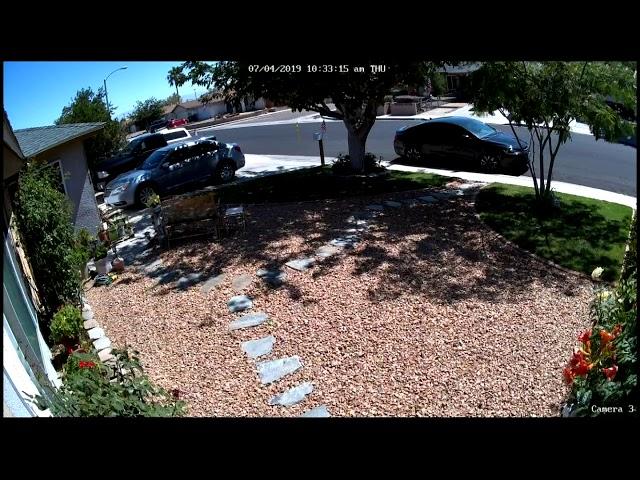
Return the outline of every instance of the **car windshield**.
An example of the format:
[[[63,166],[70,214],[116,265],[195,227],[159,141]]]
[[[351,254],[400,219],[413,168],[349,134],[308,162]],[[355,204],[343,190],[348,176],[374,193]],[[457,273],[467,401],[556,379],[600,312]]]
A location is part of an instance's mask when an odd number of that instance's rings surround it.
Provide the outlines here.
[[[146,170],[151,170],[159,166],[165,158],[169,155],[170,151],[166,150],[158,150],[151,154],[139,167],[139,169]]]
[[[463,126],[477,137],[480,138],[484,138],[497,132],[496,129],[484,123],[479,121],[471,120],[472,121],[465,122]]]
[[[131,153],[138,149],[138,148],[142,141],[142,139],[136,139],[129,142],[129,144],[123,149],[123,153]]]

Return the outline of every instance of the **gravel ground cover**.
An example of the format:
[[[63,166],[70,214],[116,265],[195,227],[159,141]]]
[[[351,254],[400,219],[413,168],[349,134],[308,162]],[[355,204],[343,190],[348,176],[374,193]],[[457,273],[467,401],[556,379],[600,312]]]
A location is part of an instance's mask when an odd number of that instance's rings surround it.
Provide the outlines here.
[[[309,256],[350,227],[345,221],[351,213],[365,211],[368,204],[410,199],[427,193],[407,193],[390,196],[248,207],[248,229],[218,243],[192,240],[158,253],[163,267],[146,274],[129,267],[112,286],[91,288],[86,294],[100,325],[117,347],[129,346],[139,351],[148,376],[166,389],[178,389],[190,416],[295,416],[324,403],[333,416],[556,416],[568,391],[562,379],[562,369],[580,331],[588,326],[588,304],[592,286],[590,281],[548,267],[498,239],[475,217],[470,198],[460,197],[417,207],[386,208],[356,248],[317,261],[309,270],[299,272],[282,266],[288,261]],[[262,360],[298,355],[304,367],[272,385],[260,385],[254,361],[241,350],[241,343],[268,335],[276,337],[272,352]],[[306,381],[313,383],[313,392],[300,404],[286,407],[268,404],[269,398]],[[268,321],[251,329],[229,331],[228,324],[244,314],[266,312]],[[287,279],[280,288],[272,288],[256,275],[258,268],[286,268]],[[254,299],[250,312],[230,313],[226,301],[242,293]],[[184,290],[177,286],[178,277],[201,272],[200,280]],[[208,278],[224,272],[224,280],[205,294],[201,288]],[[254,279],[249,285],[233,285],[233,279],[245,273]],[[163,275],[180,270],[171,281],[161,281]]]

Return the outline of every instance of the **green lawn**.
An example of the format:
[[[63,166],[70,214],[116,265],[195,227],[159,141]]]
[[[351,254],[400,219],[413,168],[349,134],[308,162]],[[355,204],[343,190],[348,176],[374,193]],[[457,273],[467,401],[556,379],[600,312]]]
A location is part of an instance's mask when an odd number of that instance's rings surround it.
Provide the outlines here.
[[[622,262],[633,209],[622,205],[559,193],[557,195],[561,202],[561,207],[547,218],[539,219],[534,213],[532,206],[534,198],[534,192],[532,188],[494,184],[482,190],[477,199],[476,207],[482,219],[498,232],[521,247],[562,266],[589,274],[598,266],[604,268],[602,279],[609,281],[617,281]]]
[[[306,201],[334,198],[342,198],[412,190],[445,185],[450,179],[432,174],[389,171],[387,175],[374,177],[363,177],[334,175],[329,167],[314,167],[309,169],[305,169],[258,178],[245,182],[217,187],[223,203],[256,203]]]

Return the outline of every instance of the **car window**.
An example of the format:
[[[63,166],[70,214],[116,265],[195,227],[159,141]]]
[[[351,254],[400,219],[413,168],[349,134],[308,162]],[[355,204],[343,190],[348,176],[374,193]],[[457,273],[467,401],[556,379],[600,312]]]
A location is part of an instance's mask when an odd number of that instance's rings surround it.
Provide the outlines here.
[[[146,140],[148,141],[147,142],[148,148],[156,149],[166,145],[166,143],[161,135],[155,135]]]
[[[162,163],[166,160],[170,152],[166,150],[159,150],[151,154],[143,163],[140,168],[144,170],[151,170],[158,167]]]
[[[163,135],[166,141],[168,141],[181,138],[185,138],[188,136],[187,135],[186,131],[182,130],[178,130],[178,131],[163,133]]]

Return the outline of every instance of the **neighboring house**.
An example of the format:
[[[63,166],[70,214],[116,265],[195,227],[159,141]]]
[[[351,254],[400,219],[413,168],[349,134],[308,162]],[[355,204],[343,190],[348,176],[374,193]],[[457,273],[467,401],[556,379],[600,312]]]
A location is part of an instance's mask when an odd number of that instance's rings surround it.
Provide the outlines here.
[[[248,111],[264,109],[266,105],[265,99],[261,98],[252,103],[241,101],[239,108],[235,108],[231,105],[226,103],[222,97],[219,97],[205,104],[197,100],[189,101],[164,107],[163,113],[165,119],[187,119],[190,121],[199,121],[214,118],[216,115],[234,112],[238,113]]]
[[[93,235],[97,234],[100,224],[100,218],[94,190],[88,166],[84,145],[84,141],[92,137],[104,128],[104,123],[79,123],[40,127],[16,130],[15,134],[21,150],[25,157],[37,160],[42,160],[58,169],[60,173],[60,187],[71,201],[73,207],[72,212],[72,220],[76,229],[85,228]]]
[[[53,385],[59,386],[61,382],[51,362],[52,355],[39,329],[36,305],[32,300],[33,287],[29,283],[28,264],[16,240],[16,234],[12,227],[12,213],[9,188],[16,181],[18,174],[24,163],[25,157],[13,132],[5,111],[3,122],[3,212],[2,220],[3,238],[3,417],[21,417],[50,416],[50,411],[38,409],[25,394],[49,395]]]
[[[447,90],[453,93],[457,93],[461,86],[461,84],[469,75],[477,70],[481,67],[481,63],[473,62],[464,62],[455,66],[445,65],[437,70],[440,73],[445,73],[447,77]]]

